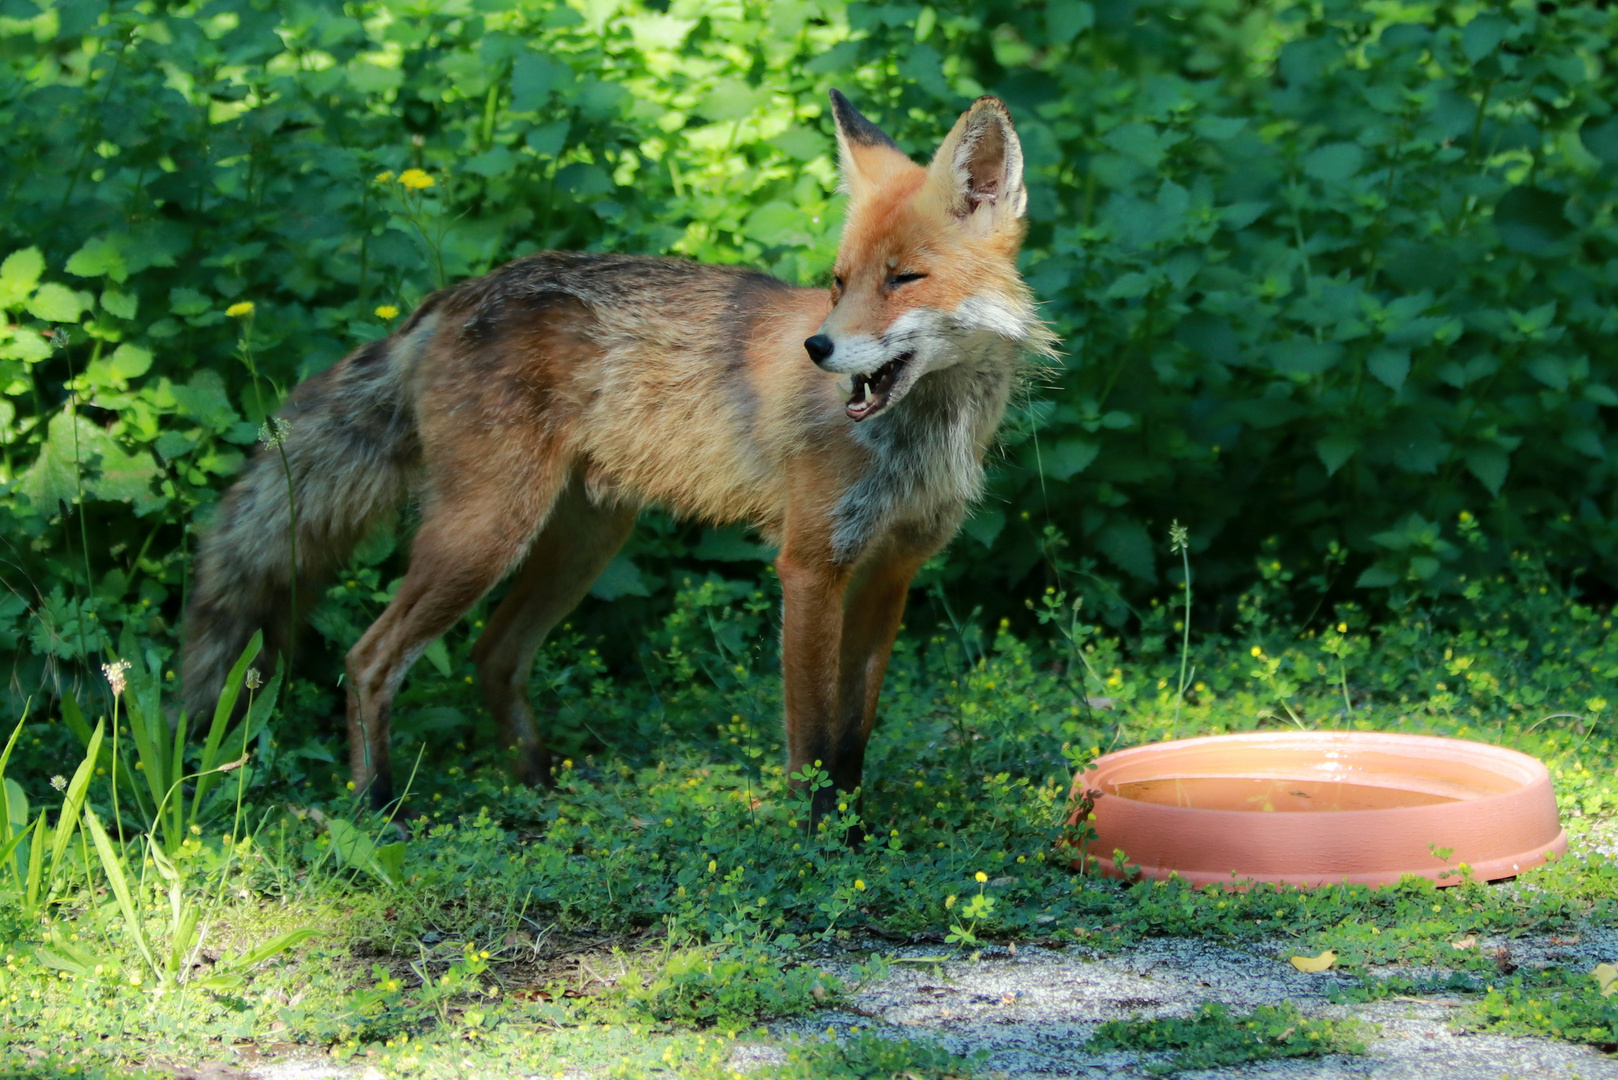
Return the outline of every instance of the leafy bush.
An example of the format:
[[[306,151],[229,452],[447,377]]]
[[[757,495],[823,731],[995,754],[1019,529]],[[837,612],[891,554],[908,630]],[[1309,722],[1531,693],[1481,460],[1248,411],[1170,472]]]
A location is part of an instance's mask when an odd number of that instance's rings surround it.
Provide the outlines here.
[[[1029,277],[1067,344],[1066,369],[1014,413],[993,489],[934,584],[996,611],[1041,576],[1048,524],[1071,539],[1079,568],[1146,595],[1160,584],[1170,519],[1185,523],[1205,596],[1232,599],[1255,578],[1254,556],[1313,578],[1323,596],[1361,586],[1392,602],[1452,590],[1532,543],[1560,575],[1582,570],[1610,586],[1618,566],[1608,413],[1618,401],[1613,357],[1618,88],[1604,56],[1618,26],[1614,9],[1510,3],[1404,5],[1127,2],[704,5],[682,0],[567,5],[550,0],[371,0],[349,3],[8,0],[0,7],[0,122],[8,133],[0,177],[0,443],[6,591],[0,594],[0,649],[15,652],[15,695],[107,651],[122,626],[165,657],[182,599],[190,540],[284,391],[390,325],[433,287],[541,247],[616,249],[755,263],[796,282],[823,278],[840,221],[824,91],[842,85],[912,153],[929,153],[947,121],[976,93],[998,92],[1014,109],[1030,167]],[[661,605],[691,569],[751,577],[763,551],[740,535],[651,519],[596,589],[626,623]]]

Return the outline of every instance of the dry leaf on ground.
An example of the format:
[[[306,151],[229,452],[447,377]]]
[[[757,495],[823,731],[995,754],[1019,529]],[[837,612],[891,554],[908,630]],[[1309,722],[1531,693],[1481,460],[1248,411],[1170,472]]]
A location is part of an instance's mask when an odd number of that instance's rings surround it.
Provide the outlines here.
[[[1316,957],[1292,956],[1289,961],[1299,972],[1314,973],[1323,972],[1333,965],[1337,957],[1335,952],[1329,949],[1324,951]]]

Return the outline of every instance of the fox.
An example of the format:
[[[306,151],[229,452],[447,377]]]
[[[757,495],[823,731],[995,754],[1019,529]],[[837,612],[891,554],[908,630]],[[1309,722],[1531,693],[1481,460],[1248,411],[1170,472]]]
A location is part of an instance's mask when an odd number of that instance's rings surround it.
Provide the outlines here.
[[[582,600],[649,504],[688,520],[754,526],[773,546],[782,600],[780,647],[789,777],[820,769],[831,779],[811,796],[814,819],[859,790],[880,691],[914,574],[952,539],[984,487],[985,463],[1013,394],[1037,359],[1055,356],[1054,339],[1017,267],[1028,207],[1021,146],[1005,103],[985,95],[960,116],[924,167],[834,89],[830,96],[846,212],[829,288],[797,287],[751,269],[670,257],[552,251],[530,255],[426,297],[398,329],[295,386],[278,415],[279,446],[262,445],[224,496],[197,553],[186,617],[181,686],[193,715],[212,705],[233,662],[256,631],[264,632],[263,664],[292,646],[289,610],[309,611],[325,577],[410,500],[420,512],[404,575],[391,602],[345,656],[346,716],[352,786],[380,810],[395,800],[390,754],[390,706],[413,662],[499,582],[512,580],[471,651],[486,702],[501,731],[518,782],[547,785],[552,766],[527,693],[533,658],[549,632]]]

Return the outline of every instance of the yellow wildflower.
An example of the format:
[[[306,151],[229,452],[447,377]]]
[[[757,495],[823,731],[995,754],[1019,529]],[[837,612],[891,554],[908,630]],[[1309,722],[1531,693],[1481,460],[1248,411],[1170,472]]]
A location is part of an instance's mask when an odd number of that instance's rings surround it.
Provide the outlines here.
[[[386,183],[392,180],[395,174],[390,170],[386,170],[377,174],[374,179],[378,183]]]
[[[375,310],[375,315],[379,318],[385,320],[390,320],[398,316],[399,310],[396,306],[388,304],[378,306]]]
[[[988,882],[988,877],[985,872],[979,871],[974,875],[975,879],[979,884]]]
[[[399,175],[399,182],[406,187],[415,190],[425,189],[434,186],[435,180],[423,170],[417,169],[409,169]]]
[[[254,306],[253,302],[243,301],[231,305],[226,310],[227,317],[245,317],[251,315],[254,311]]]

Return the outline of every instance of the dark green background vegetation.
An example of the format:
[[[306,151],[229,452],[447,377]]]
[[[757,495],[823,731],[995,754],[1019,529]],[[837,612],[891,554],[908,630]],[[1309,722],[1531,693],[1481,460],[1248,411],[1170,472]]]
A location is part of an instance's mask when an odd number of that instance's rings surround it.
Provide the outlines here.
[[[610,249],[752,263],[802,283],[825,278],[840,221],[824,92],[838,85],[912,153],[927,155],[960,108],[984,91],[1010,102],[1027,152],[1031,196],[1025,270],[1066,346],[1063,362],[1010,417],[989,497],[927,584],[954,611],[1014,612],[1049,580],[1058,547],[1115,625],[1180,574],[1166,543],[1171,519],[1188,525],[1199,593],[1225,624],[1260,575],[1289,577],[1300,619],[1348,598],[1382,605],[1455,594],[1527,548],[1553,573],[1607,596],[1618,577],[1618,493],[1613,485],[1618,177],[1618,11],[1597,5],[1127,2],[674,5],[466,0],[356,3],[0,1],[0,309],[0,493],[0,639],[16,698],[105,651],[125,628],[164,653],[173,645],[192,534],[255,442],[264,411],[297,381],[388,328],[379,306],[406,310],[432,288],[540,247]],[[601,584],[590,627],[644,627],[687,573],[756,578],[761,550],[745,536],[651,518]],[[362,600],[316,619],[336,642],[360,629],[399,567],[387,544],[373,548]],[[378,174],[422,168],[436,183],[417,195]]]

